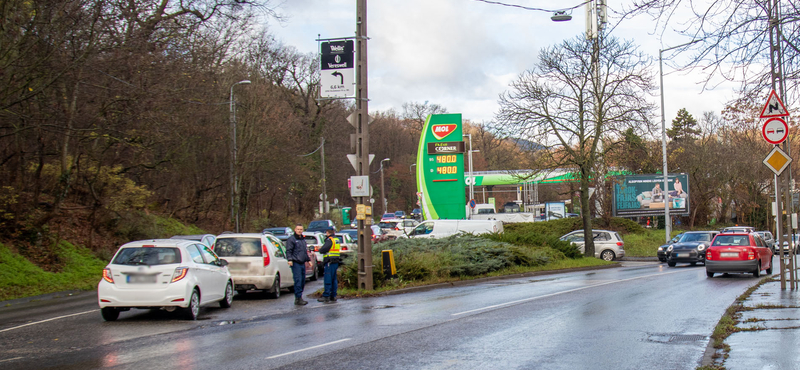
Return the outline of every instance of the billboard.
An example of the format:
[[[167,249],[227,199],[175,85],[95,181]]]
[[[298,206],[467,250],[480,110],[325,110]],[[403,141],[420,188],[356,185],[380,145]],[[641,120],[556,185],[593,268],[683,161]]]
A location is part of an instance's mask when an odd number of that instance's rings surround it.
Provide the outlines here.
[[[613,215],[617,217],[655,216],[663,215],[666,206],[670,206],[670,215],[689,215],[690,198],[688,176],[684,174],[668,174],[668,188],[664,189],[664,175],[653,174],[651,175],[640,175],[622,176],[615,178],[614,183]]]
[[[464,159],[463,154],[465,150],[462,135],[462,118],[460,114],[428,115],[418,149],[416,172],[417,178],[417,190],[420,195],[423,218],[427,220],[436,219],[466,219],[465,197]]]

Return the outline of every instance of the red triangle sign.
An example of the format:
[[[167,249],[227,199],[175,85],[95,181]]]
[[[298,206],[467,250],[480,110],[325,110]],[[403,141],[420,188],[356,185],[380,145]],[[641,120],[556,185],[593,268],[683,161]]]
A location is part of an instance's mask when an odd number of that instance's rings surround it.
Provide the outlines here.
[[[772,90],[766,103],[761,112],[760,118],[766,118],[781,117],[790,116],[788,111],[774,90]]]

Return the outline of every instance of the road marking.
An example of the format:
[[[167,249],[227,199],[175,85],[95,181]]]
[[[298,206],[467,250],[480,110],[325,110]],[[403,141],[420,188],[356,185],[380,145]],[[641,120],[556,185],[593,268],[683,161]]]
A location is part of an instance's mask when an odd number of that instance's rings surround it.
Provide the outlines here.
[[[21,328],[42,323],[51,321],[64,318],[90,313],[99,311],[99,309],[95,309],[93,310],[87,311],[66,315],[56,317],[39,321],[29,323],[13,327],[0,330],[0,332],[3,332]]]
[[[23,357],[16,357],[14,358],[7,359],[1,360],[0,359],[0,363],[10,361],[21,359],[25,358]]]
[[[351,340],[351,338],[346,338],[344,339],[338,340],[336,341],[307,348],[293,351],[281,354],[268,357],[266,358],[268,359],[272,359],[280,357],[297,353],[301,352],[315,349],[343,342]]]
[[[494,305],[488,306],[481,308],[460,312],[451,314],[451,316],[457,316],[475,312],[483,311],[517,304],[535,300],[554,296],[601,286],[644,278],[664,275],[687,271],[691,270],[677,270],[679,271],[674,271],[657,274],[642,276],[620,280],[616,280],[598,284],[552,293],[539,296],[522,299]]]

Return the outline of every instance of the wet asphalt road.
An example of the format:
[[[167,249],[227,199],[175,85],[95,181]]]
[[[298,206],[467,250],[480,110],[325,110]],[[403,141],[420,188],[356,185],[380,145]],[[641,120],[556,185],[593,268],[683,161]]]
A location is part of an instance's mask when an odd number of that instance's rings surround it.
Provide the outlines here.
[[[327,306],[312,300],[308,306],[295,307],[289,293],[276,300],[262,298],[256,293],[236,297],[232,309],[220,309],[217,304],[202,308],[200,321],[184,321],[175,313],[134,310],[122,313],[117,322],[102,322],[92,291],[69,297],[0,306],[0,369],[178,368],[209,369],[319,368],[334,369],[643,369],[693,369],[698,366],[716,322],[735,298],[759,280],[749,275],[734,274],[708,279],[704,268],[681,265],[675,268],[651,262],[626,262],[619,268],[509,279],[381,297],[343,300]],[[321,288],[321,282],[308,283],[306,293]]]

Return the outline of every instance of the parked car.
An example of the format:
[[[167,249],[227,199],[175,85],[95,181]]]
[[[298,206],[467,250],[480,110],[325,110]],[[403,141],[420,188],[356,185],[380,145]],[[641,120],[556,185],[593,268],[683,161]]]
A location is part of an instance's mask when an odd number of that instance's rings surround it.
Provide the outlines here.
[[[443,238],[462,233],[478,234],[491,233],[502,233],[504,230],[502,222],[495,220],[429,220],[423,222],[416,226],[408,236],[413,237]]]
[[[721,230],[721,233],[748,233],[755,232],[755,228],[754,227],[744,226],[734,226],[732,227],[728,227]]]
[[[706,250],[710,245],[712,240],[719,233],[716,231],[686,231],[679,241],[667,247],[667,262],[668,266],[673,267],[678,263],[688,263],[693,266],[699,263],[705,263]]]
[[[288,227],[275,227],[273,228],[267,228],[262,231],[262,233],[269,233],[275,236],[279,239],[284,242],[293,234],[293,230]]]
[[[358,241],[358,230],[354,228],[352,229],[345,229],[340,231],[340,233],[344,233],[348,234],[354,243],[357,243]]]
[[[234,281],[234,287],[238,294],[244,295],[248,290],[260,290],[265,296],[278,299],[281,293],[281,289],[287,289],[293,287],[292,273],[287,261],[284,245],[272,234],[242,233],[239,234],[225,234],[219,236],[215,245],[215,251],[218,255],[226,258],[229,263],[229,268]]]
[[[612,261],[615,259],[624,257],[625,253],[624,246],[624,242],[620,235],[616,232],[607,230],[592,230],[595,250],[595,257],[608,261]],[[576,245],[582,253],[585,253],[584,230],[577,230],[564,235],[559,239],[568,241]]]
[[[672,244],[678,242],[683,235],[683,233],[680,233],[674,237],[669,241],[665,244],[658,247],[657,252],[657,256],[660,262],[666,262],[667,260],[667,248]]]
[[[399,219],[403,219],[407,216],[406,215],[404,211],[398,211],[400,210],[394,212],[394,214],[395,218]]]
[[[766,244],[768,248],[773,249],[774,253],[776,250],[775,246],[776,241],[773,235],[770,231],[756,231],[762,238]]]
[[[213,248],[214,243],[216,239],[216,236],[212,234],[199,234],[195,235],[176,235],[171,237],[170,239],[178,239],[198,241],[209,247]]]
[[[371,225],[372,235],[372,243],[374,244],[382,242],[389,240],[392,238],[377,225]]]
[[[330,228],[337,230],[333,221],[331,220],[314,220],[316,221],[311,221],[305,231],[308,232],[319,232],[323,233]]]
[[[232,304],[234,283],[228,268],[228,261],[219,258],[208,246],[196,241],[177,239],[160,239],[130,242],[121,246],[103,272],[102,278],[98,285],[98,301],[103,319],[113,321],[118,318],[121,311],[127,311],[132,308],[149,309],[160,308],[170,312],[181,309],[187,319],[196,320],[199,314],[199,306],[218,302],[221,307],[228,308]]]
[[[765,270],[767,274],[772,274],[772,261],[773,253],[771,249],[767,248],[761,237],[755,233],[720,233],[713,240],[706,252],[706,273],[709,278],[713,277],[715,273],[752,273],[754,277],[759,277],[760,271]]]
[[[340,254],[342,258],[347,258],[356,254],[358,246],[356,242],[352,239],[348,233],[337,233],[332,237],[336,239],[340,246]]]
[[[316,276],[321,277],[324,275],[324,268],[322,263],[323,259],[322,254],[318,252],[324,243],[325,238],[325,234],[318,232],[311,232],[305,231],[303,235],[309,250],[313,255],[312,259],[316,260],[316,269],[317,273]]]

